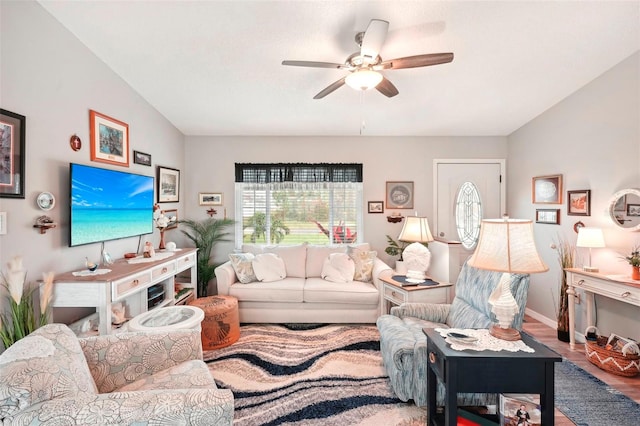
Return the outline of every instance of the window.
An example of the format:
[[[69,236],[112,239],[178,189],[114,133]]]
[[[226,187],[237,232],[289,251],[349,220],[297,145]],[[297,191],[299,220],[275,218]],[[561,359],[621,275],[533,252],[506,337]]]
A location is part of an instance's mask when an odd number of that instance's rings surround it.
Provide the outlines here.
[[[236,164],[235,205],[236,212],[241,212],[241,218],[236,221],[236,247],[240,247],[243,243],[263,243],[288,245],[306,242],[317,244],[343,244],[362,241],[362,164]]]
[[[469,249],[474,248],[478,241],[482,216],[482,206],[478,189],[472,182],[465,182],[460,187],[456,198],[455,213],[456,227],[459,238],[464,248]]]

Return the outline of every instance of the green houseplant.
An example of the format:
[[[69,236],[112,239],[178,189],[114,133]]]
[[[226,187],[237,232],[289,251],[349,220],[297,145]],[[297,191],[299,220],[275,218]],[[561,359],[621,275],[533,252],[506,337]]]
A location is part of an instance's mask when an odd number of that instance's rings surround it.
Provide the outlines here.
[[[236,222],[231,219],[220,219],[210,218],[201,221],[191,220],[181,220],[177,223],[184,225],[187,229],[181,229],[182,233],[193,242],[198,249],[197,258],[198,287],[197,292],[198,297],[206,297],[208,284],[214,277],[214,269],[220,265],[211,262],[212,251],[215,245],[220,242],[231,241],[228,237],[231,233],[225,230]]]
[[[569,342],[569,328],[568,305],[568,297],[567,293],[568,287],[567,276],[565,268],[569,268],[574,267],[575,262],[576,246],[563,239],[559,239],[559,242],[555,244],[558,254],[558,260],[560,268],[560,281],[559,298],[557,316],[557,334],[558,340],[565,342]]]
[[[394,240],[390,235],[386,235],[388,245],[385,249],[385,253],[389,255],[394,257],[398,257],[397,261],[402,262],[403,258],[402,256],[404,249],[410,244],[408,243]]]
[[[632,273],[631,278],[635,280],[640,280],[640,247],[635,246],[631,251],[630,254],[623,258],[631,265],[632,269]]]

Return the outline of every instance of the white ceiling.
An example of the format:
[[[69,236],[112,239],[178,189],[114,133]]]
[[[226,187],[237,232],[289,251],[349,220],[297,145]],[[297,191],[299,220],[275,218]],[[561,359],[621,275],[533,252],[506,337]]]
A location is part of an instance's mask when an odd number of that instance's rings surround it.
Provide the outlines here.
[[[58,20],[185,135],[359,135],[364,120],[363,135],[389,136],[478,135],[507,135],[640,49],[640,1],[343,1],[339,0],[259,1],[81,1],[38,0]],[[390,21],[388,37],[380,53],[383,60],[426,53],[455,52],[453,63],[421,68],[383,71],[401,93],[390,99],[373,90],[362,94],[346,85],[321,100],[312,100],[316,93],[348,72],[341,70],[281,66],[283,59],[341,62],[359,49],[353,35],[365,30],[372,17]]]

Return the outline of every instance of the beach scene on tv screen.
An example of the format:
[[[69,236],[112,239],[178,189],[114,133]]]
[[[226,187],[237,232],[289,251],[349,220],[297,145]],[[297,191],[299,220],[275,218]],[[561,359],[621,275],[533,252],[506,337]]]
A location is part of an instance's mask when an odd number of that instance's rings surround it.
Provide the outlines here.
[[[153,210],[154,182],[153,177],[85,166],[73,165],[71,185],[71,242],[72,246],[147,234],[153,232]]]

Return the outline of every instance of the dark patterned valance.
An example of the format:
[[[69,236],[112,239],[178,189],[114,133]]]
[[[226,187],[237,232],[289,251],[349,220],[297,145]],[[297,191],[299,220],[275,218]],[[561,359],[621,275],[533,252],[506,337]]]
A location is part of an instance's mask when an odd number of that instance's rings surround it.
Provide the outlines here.
[[[270,183],[293,182],[307,183],[326,182],[362,182],[363,168],[362,164],[342,164],[320,163],[314,164],[306,163],[284,164],[286,163],[264,164],[249,164],[235,163],[235,181],[238,183]]]

